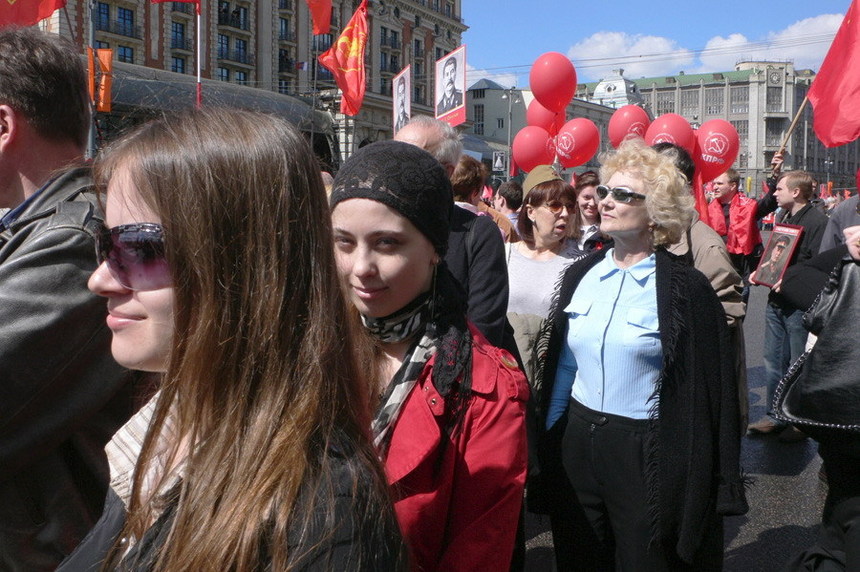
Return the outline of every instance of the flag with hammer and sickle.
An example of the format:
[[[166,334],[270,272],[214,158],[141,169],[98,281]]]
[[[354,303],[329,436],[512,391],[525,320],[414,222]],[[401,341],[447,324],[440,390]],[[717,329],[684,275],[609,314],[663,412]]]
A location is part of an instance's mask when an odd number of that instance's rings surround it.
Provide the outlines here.
[[[331,71],[339,88],[342,92],[341,111],[346,115],[353,116],[357,115],[362,105],[365,92],[365,69],[364,60],[367,37],[367,0],[363,0],[334,45],[318,57],[319,63]]]

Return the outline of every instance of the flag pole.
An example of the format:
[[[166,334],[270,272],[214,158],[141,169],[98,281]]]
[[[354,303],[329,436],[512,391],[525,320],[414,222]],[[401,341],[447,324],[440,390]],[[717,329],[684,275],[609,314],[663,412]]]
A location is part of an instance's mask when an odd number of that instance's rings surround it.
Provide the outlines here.
[[[197,0],[196,5],[196,72],[197,76],[196,89],[196,106],[199,110],[202,106],[202,102],[201,57],[202,50],[201,47],[202,40],[201,25],[201,10],[202,0]]]
[[[787,147],[788,142],[794,131],[802,115],[809,100],[808,95],[805,96],[794,117],[789,127],[785,137],[777,153],[778,154],[783,154]],[[774,167],[771,173],[772,177],[776,175],[776,167]]]

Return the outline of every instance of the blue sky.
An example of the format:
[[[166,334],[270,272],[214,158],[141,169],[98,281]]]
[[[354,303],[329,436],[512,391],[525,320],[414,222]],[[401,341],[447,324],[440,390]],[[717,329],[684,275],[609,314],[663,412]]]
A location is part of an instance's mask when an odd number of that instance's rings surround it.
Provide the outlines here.
[[[483,77],[488,77],[506,86],[527,88],[529,67],[540,54],[550,51],[564,52],[573,61],[580,82],[597,81],[619,66],[627,78],[634,78],[676,74],[680,71],[698,73],[731,70],[738,60],[749,59],[792,60],[797,67],[817,70],[850,4],[850,0],[752,0],[680,1],[656,0],[620,1],[592,0],[585,2],[574,0],[462,0],[463,17],[469,28],[463,36],[467,51],[469,85]]]

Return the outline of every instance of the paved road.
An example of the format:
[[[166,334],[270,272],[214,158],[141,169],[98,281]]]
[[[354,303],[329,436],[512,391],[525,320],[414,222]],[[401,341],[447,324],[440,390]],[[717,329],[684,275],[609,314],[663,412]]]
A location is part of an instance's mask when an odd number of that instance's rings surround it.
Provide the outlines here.
[[[817,479],[820,463],[816,444],[810,440],[799,443],[785,444],[772,437],[744,437],[742,453],[742,464],[746,472],[755,478],[755,483],[748,492],[750,511],[746,516],[725,518],[726,559],[724,568],[728,572],[764,572],[779,571],[785,562],[814,541],[827,487]],[[755,421],[765,414],[764,372],[762,354],[767,288],[753,286],[745,326],[750,394],[750,418]],[[535,515],[527,515],[527,572],[550,571],[554,570],[548,520]]]

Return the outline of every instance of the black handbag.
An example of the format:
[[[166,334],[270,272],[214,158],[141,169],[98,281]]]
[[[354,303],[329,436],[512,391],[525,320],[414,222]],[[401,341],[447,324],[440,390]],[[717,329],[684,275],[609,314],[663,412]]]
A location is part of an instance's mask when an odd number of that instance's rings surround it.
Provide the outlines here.
[[[777,419],[801,427],[834,429],[860,433],[860,264],[850,259],[843,259],[833,270],[824,288],[812,306],[804,315],[803,325],[818,338],[813,348],[807,351],[792,365],[775,390],[772,412]]]

